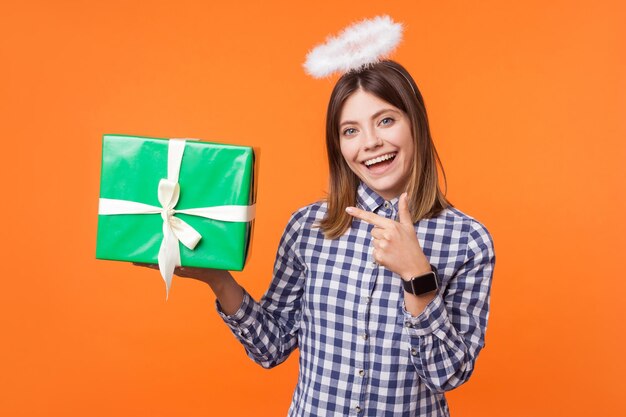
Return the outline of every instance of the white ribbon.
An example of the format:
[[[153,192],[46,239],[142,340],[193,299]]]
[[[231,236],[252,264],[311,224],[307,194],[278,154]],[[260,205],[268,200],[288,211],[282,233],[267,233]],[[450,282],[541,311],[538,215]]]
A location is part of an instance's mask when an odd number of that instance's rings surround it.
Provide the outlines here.
[[[181,265],[179,241],[192,251],[203,237],[192,227],[174,214],[179,213],[197,216],[220,221],[233,222],[248,222],[255,218],[255,205],[244,206],[240,205],[229,205],[175,210],[180,194],[180,187],[178,183],[179,172],[185,147],[186,139],[170,139],[168,143],[168,178],[160,180],[158,187],[158,199],[161,207],[125,200],[99,198],[99,215],[140,214],[160,214],[163,219],[163,238],[158,255],[158,261],[159,269],[166,285],[166,299],[169,292],[172,278],[175,267]]]

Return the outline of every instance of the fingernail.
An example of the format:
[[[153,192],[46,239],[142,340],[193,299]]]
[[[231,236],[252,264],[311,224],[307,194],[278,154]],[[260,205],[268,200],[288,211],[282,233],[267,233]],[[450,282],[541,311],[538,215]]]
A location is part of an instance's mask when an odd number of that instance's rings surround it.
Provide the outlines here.
[[[354,212],[354,208],[352,207],[348,207],[344,210],[348,213],[351,214]]]

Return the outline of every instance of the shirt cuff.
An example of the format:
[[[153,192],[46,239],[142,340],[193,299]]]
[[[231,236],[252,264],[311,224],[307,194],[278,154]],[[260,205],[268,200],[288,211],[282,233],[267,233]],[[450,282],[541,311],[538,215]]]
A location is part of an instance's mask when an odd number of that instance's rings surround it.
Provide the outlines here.
[[[247,331],[256,321],[256,317],[261,307],[256,302],[249,294],[246,290],[242,288],[243,292],[243,300],[238,310],[231,315],[227,315],[223,310],[218,300],[216,299],[215,304],[217,312],[229,328],[235,333],[245,338],[250,333]]]
[[[429,335],[433,333],[444,325],[448,319],[448,316],[442,296],[438,293],[419,316],[415,317],[410,314],[407,310],[404,301],[402,304],[402,310],[404,317],[404,326],[410,337]]]

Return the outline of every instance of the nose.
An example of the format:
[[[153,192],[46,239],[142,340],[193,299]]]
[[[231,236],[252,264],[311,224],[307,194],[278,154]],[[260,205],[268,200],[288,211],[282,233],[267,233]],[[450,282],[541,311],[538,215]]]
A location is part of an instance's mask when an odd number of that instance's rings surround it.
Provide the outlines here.
[[[369,129],[365,132],[363,145],[365,149],[373,149],[378,147],[382,145],[383,144],[382,140],[378,136],[376,131],[371,129]]]

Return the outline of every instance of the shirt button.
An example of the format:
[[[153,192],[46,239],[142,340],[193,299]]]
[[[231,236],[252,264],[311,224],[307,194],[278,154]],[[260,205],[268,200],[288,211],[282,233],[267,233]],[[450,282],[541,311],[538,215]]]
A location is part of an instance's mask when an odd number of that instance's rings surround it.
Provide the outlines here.
[[[385,201],[384,206],[385,209],[389,209],[391,205],[388,201]]]
[[[362,368],[360,371],[359,369],[359,376],[363,377],[364,375],[365,377],[365,372]]]
[[[367,340],[368,339],[368,335],[367,333],[363,333],[361,336],[363,340]]]
[[[417,349],[413,348],[411,348],[410,352],[412,356],[417,356]]]
[[[360,406],[356,406],[355,409],[356,413],[360,413],[362,410]]]
[[[405,327],[409,328],[413,328],[413,324],[411,322],[407,321],[406,323],[405,321]]]

